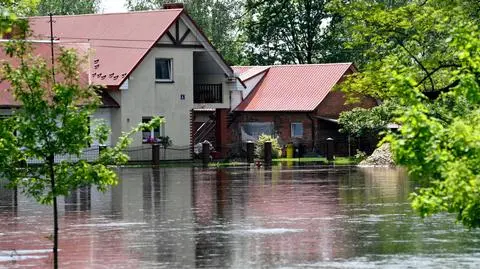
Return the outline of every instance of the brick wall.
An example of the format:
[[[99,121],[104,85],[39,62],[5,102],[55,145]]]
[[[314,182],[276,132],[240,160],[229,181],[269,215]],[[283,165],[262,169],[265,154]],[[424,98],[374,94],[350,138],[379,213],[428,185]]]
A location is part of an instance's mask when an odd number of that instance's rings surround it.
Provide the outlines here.
[[[350,110],[356,107],[370,108],[377,105],[375,99],[367,97],[361,98],[360,102],[355,104],[345,105],[345,100],[346,102],[345,96],[342,92],[338,91],[333,91],[328,94],[318,107],[317,110],[316,115],[324,117],[332,118],[337,119],[341,112]]]
[[[236,115],[235,120],[235,126],[231,129],[236,129],[237,132],[234,138],[238,143],[241,139],[239,134],[238,129],[241,124],[247,122],[273,122],[276,134],[278,135],[280,144],[285,145],[289,143],[299,143],[306,144],[308,148],[312,148],[312,120],[307,115],[307,113],[301,112],[243,112]],[[304,135],[301,139],[291,137],[291,123],[298,122],[303,123]]]

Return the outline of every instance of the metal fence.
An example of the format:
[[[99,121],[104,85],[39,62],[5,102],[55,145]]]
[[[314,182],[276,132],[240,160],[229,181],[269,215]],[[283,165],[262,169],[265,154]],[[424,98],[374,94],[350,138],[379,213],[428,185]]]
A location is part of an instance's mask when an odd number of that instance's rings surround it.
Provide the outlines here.
[[[162,147],[157,148],[159,151],[159,156],[160,160],[187,160],[192,158],[190,146],[181,146],[173,145],[165,149]],[[153,159],[153,144],[145,144],[140,146],[132,147],[127,148],[124,152],[129,158],[129,162],[151,162]],[[75,162],[80,160],[84,160],[90,162],[97,161],[100,155],[100,151],[102,147],[98,146],[93,146],[82,151],[81,155],[55,155],[55,163],[58,163],[62,161]],[[44,163],[44,160],[34,159],[27,160],[27,164],[40,164]]]

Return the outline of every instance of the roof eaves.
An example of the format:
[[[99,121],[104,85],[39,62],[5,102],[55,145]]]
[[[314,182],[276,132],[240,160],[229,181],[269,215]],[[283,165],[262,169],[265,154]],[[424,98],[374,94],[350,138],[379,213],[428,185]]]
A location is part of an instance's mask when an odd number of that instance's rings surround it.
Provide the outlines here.
[[[175,18],[168,26],[165,31],[161,33],[159,37],[151,44],[149,48],[144,54],[137,62],[134,66],[120,82],[118,85],[122,85],[129,77],[138,66],[150,52],[165,34],[171,27],[180,17],[185,11],[183,10],[185,9],[170,9],[173,10],[178,10],[180,11]]]
[[[183,9],[182,12],[193,24],[194,26],[213,49],[214,51],[220,58],[223,62],[227,68],[232,73],[230,74],[234,74],[234,70],[232,68],[226,61],[224,58],[212,44],[208,38],[206,36],[203,31],[198,25],[191,17],[185,9]]]

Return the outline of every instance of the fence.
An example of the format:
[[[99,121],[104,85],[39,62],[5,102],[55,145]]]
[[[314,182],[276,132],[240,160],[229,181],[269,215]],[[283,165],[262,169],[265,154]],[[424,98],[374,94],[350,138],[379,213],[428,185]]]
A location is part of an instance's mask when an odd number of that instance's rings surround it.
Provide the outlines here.
[[[180,146],[174,145],[164,149],[162,146],[158,147],[159,153],[158,155],[160,160],[187,160],[192,158],[191,153],[191,146]],[[130,147],[123,151],[129,158],[129,162],[152,162],[153,158],[152,151],[153,153],[153,144],[145,144],[140,146],[134,147]],[[93,146],[82,151],[82,152],[79,156],[75,155],[55,155],[55,163],[58,163],[62,161],[75,162],[75,161],[84,160],[89,162],[93,162],[98,160],[101,148],[100,146]],[[27,160],[27,164],[41,164],[45,162],[42,160],[34,159]]]

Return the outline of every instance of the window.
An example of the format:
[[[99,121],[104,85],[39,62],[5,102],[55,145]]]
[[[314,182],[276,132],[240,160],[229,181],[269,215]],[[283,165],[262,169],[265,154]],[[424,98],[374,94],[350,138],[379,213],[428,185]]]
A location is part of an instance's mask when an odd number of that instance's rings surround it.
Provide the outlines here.
[[[260,135],[264,134],[273,136],[275,133],[274,127],[274,123],[272,122],[247,122],[249,123],[245,123],[241,124],[241,134],[242,140],[243,142],[252,141],[257,141]]]
[[[299,122],[295,122],[297,123],[291,123],[291,137],[303,137],[303,123]]]
[[[157,82],[169,82],[173,81],[172,76],[172,59],[158,58],[156,59],[155,60],[155,78]]]
[[[142,142],[145,143],[154,143],[159,142],[159,138],[163,136],[165,136],[165,125],[163,124],[153,129],[143,129],[142,132]],[[142,117],[142,123],[148,123],[151,121],[152,117]]]

